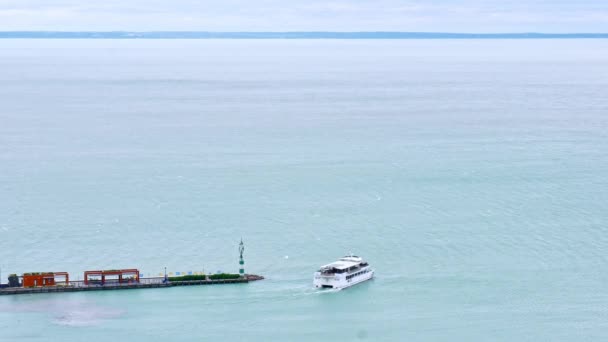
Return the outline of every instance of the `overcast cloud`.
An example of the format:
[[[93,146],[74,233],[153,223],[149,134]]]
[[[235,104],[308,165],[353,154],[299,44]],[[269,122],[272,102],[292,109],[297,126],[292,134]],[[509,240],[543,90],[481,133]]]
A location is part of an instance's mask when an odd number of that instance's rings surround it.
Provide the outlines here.
[[[105,31],[112,30],[149,31],[177,30],[184,31],[412,31],[459,32],[608,32],[608,0],[513,0],[509,1],[487,0],[468,0],[458,1],[436,0],[417,1],[381,0],[373,1],[351,0],[328,1],[310,0],[235,0],[206,1],[202,0],[98,0],[0,0],[0,31],[17,30]]]

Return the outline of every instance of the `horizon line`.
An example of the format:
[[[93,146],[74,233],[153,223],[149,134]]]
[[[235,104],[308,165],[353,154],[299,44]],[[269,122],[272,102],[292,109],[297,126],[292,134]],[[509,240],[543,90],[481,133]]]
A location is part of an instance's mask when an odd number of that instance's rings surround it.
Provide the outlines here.
[[[586,39],[604,39],[608,38],[608,33],[557,33],[535,32],[479,33],[445,32],[382,31],[127,31],[121,30],[111,31],[15,31],[0,31],[0,39],[24,39],[28,38],[61,39]]]

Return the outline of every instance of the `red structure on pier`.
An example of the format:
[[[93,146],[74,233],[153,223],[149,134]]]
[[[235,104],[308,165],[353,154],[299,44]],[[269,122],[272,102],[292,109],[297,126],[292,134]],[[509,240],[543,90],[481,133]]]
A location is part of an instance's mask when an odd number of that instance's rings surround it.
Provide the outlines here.
[[[69,281],[69,276],[67,272],[39,272],[37,273],[24,273],[22,277],[23,287],[36,287],[40,286],[44,287],[49,286],[54,286],[58,285],[55,279],[57,277],[65,277],[65,285],[68,285]]]
[[[126,283],[139,283],[139,269],[123,269],[121,270],[109,270],[89,271],[85,271],[84,276],[84,285],[99,284],[104,285],[107,283],[117,283],[121,284]]]

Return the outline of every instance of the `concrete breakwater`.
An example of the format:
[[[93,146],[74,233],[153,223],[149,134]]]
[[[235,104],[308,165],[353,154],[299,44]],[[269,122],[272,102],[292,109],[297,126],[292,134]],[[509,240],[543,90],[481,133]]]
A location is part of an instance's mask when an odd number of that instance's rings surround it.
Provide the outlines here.
[[[265,279],[263,276],[247,274],[245,276],[233,279],[210,279],[200,280],[178,281],[169,281],[162,277],[154,278],[141,278],[139,282],[118,284],[90,285],[85,285],[83,281],[70,282],[69,285],[59,286],[28,287],[4,288],[0,290],[0,295],[32,294],[37,293],[56,293],[69,292],[92,291],[120,290],[133,289],[158,288],[166,288],[178,286],[209,285],[244,283]]]

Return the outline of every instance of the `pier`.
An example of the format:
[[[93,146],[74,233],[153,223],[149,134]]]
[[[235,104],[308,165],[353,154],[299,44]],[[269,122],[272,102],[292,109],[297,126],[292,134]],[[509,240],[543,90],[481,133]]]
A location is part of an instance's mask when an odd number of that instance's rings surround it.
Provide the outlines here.
[[[84,284],[84,281],[70,281],[68,285],[62,285],[35,287],[10,287],[0,289],[0,295],[13,295],[24,294],[47,293],[77,292],[86,291],[98,291],[119,290],[136,289],[159,288],[165,288],[181,286],[212,285],[246,283],[264,279],[263,276],[247,274],[242,277],[231,279],[210,279],[182,281],[169,281],[162,277],[148,278],[141,278],[139,282],[127,283],[117,283],[100,285],[98,284]]]
[[[245,283],[265,279],[261,275],[245,274],[243,253],[245,247],[241,238],[239,246],[239,274],[224,273],[208,274],[202,274],[197,272],[180,275],[180,272],[176,272],[176,276],[167,276],[166,267],[164,276],[145,278],[140,277],[140,272],[137,268],[84,271],[84,281],[71,281],[68,272],[38,272],[24,273],[20,276],[13,274],[9,275],[9,284],[0,284],[0,295],[6,295],[72,292],[138,289],[155,288],[166,288],[178,286],[211,285]]]

